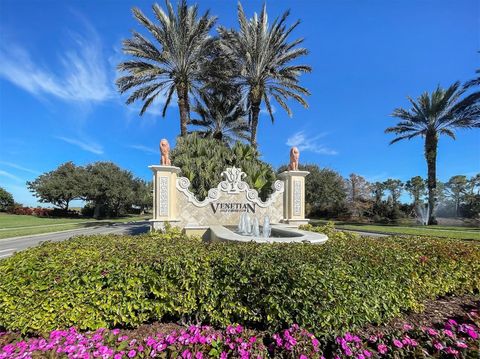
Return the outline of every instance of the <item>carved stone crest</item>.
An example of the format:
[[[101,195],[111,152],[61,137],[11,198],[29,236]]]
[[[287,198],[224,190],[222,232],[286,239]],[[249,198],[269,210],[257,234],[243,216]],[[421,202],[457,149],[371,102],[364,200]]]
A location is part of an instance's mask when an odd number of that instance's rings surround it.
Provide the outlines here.
[[[221,188],[225,190],[229,193],[238,193],[243,190],[244,190],[245,186],[245,182],[242,181],[246,174],[239,168],[234,167],[230,167],[225,170],[220,174],[227,180],[222,182],[225,184]],[[228,188],[223,188],[226,186]]]

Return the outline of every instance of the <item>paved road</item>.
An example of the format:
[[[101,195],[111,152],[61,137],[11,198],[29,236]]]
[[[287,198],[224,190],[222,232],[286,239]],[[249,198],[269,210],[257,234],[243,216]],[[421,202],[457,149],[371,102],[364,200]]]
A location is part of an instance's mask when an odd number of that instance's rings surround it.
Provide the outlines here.
[[[10,256],[15,252],[23,250],[27,248],[36,246],[45,241],[62,241],[70,238],[74,236],[100,234],[129,234],[133,235],[147,232],[149,229],[149,221],[144,221],[142,222],[119,223],[91,228],[85,228],[62,232],[57,232],[21,237],[6,239],[0,239],[0,259]]]

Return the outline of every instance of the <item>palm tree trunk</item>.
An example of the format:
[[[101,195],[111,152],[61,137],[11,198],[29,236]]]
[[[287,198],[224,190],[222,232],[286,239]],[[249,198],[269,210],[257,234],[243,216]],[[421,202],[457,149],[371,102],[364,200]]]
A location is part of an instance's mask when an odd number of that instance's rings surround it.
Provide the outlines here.
[[[181,83],[177,85],[177,94],[178,100],[177,102],[179,107],[180,117],[180,136],[184,137],[187,133],[187,125],[189,121],[189,113],[188,94],[188,90],[184,84]]]
[[[260,101],[256,101],[252,103],[252,108],[251,131],[251,137],[250,141],[251,145],[255,148],[257,148],[257,130],[259,118],[260,108]]]
[[[434,216],[434,210],[436,202],[436,163],[438,140],[438,134],[434,131],[430,131],[426,133],[425,144],[425,155],[427,163],[428,179],[427,188],[428,186],[428,198],[429,212],[428,225],[438,224]]]

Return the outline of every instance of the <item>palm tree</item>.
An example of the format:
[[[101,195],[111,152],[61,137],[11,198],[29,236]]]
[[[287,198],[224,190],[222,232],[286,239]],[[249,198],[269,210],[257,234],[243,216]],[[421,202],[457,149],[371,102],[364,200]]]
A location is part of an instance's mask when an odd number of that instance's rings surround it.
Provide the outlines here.
[[[305,107],[309,107],[302,95],[310,94],[307,89],[299,85],[299,78],[300,74],[312,71],[309,65],[289,64],[294,60],[308,53],[307,49],[296,46],[303,42],[302,37],[291,42],[287,41],[288,36],[299,25],[298,21],[288,28],[285,23],[289,14],[288,10],[269,26],[265,4],[259,16],[255,14],[253,18],[247,19],[240,2],[238,6],[239,31],[230,30],[220,27],[219,31],[223,51],[235,61],[236,77],[239,84],[244,88],[251,129],[251,144],[256,147],[257,143],[257,131],[260,108],[263,100],[273,123],[274,119],[270,98],[275,99],[282,108],[291,116],[291,111],[286,102],[289,98],[293,98]]]
[[[464,86],[466,88],[474,87],[475,86],[479,86],[480,84],[480,69],[477,69],[476,71],[477,77],[465,83]]]
[[[153,4],[153,10],[157,23],[152,22],[137,8],[133,8],[134,17],[146,28],[155,41],[151,41],[134,30],[132,38],[123,41],[123,52],[134,57],[134,59],[120,63],[117,69],[129,73],[117,79],[117,85],[121,93],[134,89],[126,103],[130,104],[138,100],[143,101],[143,106],[139,114],[142,115],[158,96],[166,96],[162,114],[164,116],[174,94],[177,96],[180,115],[180,132],[183,137],[187,132],[187,127],[190,117],[189,94],[197,89],[202,70],[202,62],[212,40],[209,32],[216,22],[216,18],[210,16],[208,11],[198,19],[198,9],[196,5],[187,7],[186,0],[179,1],[176,13],[170,1],[166,0],[166,12],[157,4]]]
[[[473,94],[461,100],[465,89],[460,88],[460,83],[456,82],[447,89],[440,88],[440,86],[430,94],[426,91],[415,101],[409,97],[412,108],[408,110],[401,108],[395,109],[391,116],[402,119],[396,126],[387,128],[384,132],[398,135],[389,143],[392,144],[405,139],[411,139],[419,136],[425,139],[424,148],[428,171],[428,201],[430,212],[428,224],[436,224],[433,212],[436,195],[436,163],[439,135],[446,135],[455,139],[454,129],[467,129],[480,127],[480,120],[479,93]]]
[[[215,87],[207,91],[202,91],[200,97],[202,101],[196,100],[193,111],[199,115],[201,119],[192,119],[190,123],[201,128],[201,130],[194,131],[205,137],[209,136],[232,145],[238,139],[249,140],[249,126],[246,118],[247,114],[242,105],[241,100],[241,93],[237,86],[224,86],[220,88]]]

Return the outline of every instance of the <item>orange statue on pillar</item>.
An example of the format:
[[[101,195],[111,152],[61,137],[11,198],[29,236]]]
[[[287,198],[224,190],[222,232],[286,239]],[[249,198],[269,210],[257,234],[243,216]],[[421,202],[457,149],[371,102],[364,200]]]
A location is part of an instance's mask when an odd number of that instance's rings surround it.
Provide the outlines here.
[[[162,139],[160,142],[161,164],[160,162],[161,165],[170,166],[171,164],[170,158],[169,157],[170,147],[168,142],[167,139]]]
[[[290,151],[290,162],[288,168],[289,171],[298,171],[299,157],[300,153],[297,147],[292,147]]]

